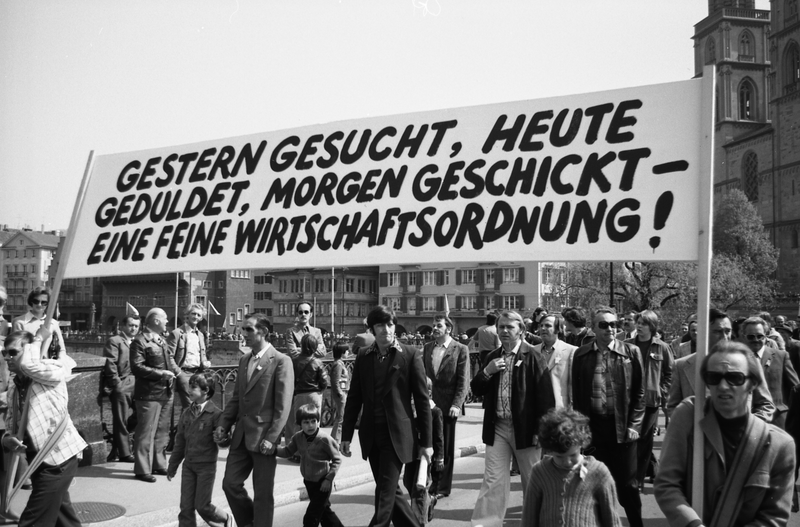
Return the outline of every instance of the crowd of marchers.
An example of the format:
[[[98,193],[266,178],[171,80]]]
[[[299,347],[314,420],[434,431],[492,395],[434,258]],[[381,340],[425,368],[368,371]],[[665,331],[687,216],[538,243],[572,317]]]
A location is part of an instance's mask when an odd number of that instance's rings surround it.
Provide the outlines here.
[[[395,333],[397,315],[385,305],[372,308],[352,343],[335,342],[330,369],[320,361],[328,352],[320,330],[312,325],[312,305],[301,302],[281,352],[270,344],[270,321],[262,314],[247,314],[240,328],[248,350],[239,359],[233,391],[223,409],[212,401],[216,383],[210,367],[206,337],[199,324],[207,316],[203,304],[190,304],[184,312],[183,325],[167,332],[167,313],[155,307],[142,318],[130,313],[105,344],[104,387],[112,405],[114,459],[133,464],[134,477],[147,484],[181,475],[180,526],[195,526],[197,513],[211,526],[272,526],[277,456],[297,461],[310,499],[302,525],[333,527],[343,525],[329,503],[334,479],[356,436],[375,479],[373,526],[421,526],[433,520],[436,504],[460,489],[453,484],[456,425],[469,395],[483,406],[484,477],[471,517],[472,526],[503,526],[513,474],[522,476],[522,525],[620,526],[619,505],[631,527],[643,526],[641,496],[646,483],[652,484],[657,502],[671,527],[785,525],[797,507],[795,446],[800,432],[799,396],[800,345],[795,328],[765,312],[733,320],[719,309],[688,317],[676,339],[664,340],[655,311],[617,313],[613,308],[598,306],[589,314],[577,306],[552,314],[539,307],[527,318],[513,309],[490,313],[468,343],[479,353],[478,367],[470,368],[470,352],[447,313],[433,315],[431,339],[421,346],[406,344]],[[50,292],[38,287],[28,295],[29,312],[8,323],[0,319],[4,359],[0,364],[0,424],[5,455],[3,494],[10,485],[31,487],[30,498],[19,518],[4,508],[0,521],[22,525],[80,525],[68,492],[85,445],[67,413],[67,382],[73,366],[57,323],[46,318]],[[211,501],[220,447],[229,449],[222,484],[230,514]],[[324,392],[330,390],[334,419],[330,435],[320,429]],[[694,434],[703,434],[703,479],[694,478]],[[698,324],[707,324],[707,353],[701,361],[696,360]],[[660,457],[652,453],[661,411],[667,428]],[[172,452],[167,456],[172,405],[181,406]],[[702,484],[703,508],[694,508],[692,486]],[[695,394],[698,367],[706,391]],[[342,361],[350,352],[355,358],[350,370]],[[702,420],[695,421],[696,405],[702,405]],[[244,487],[252,477],[253,497]],[[5,291],[0,287],[0,309],[5,302]]]

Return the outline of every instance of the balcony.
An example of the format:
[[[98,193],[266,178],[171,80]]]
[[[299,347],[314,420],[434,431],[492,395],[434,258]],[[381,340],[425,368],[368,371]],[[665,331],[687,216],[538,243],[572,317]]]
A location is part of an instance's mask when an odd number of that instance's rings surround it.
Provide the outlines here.
[[[765,24],[769,24],[771,16],[770,10],[763,10],[729,7],[725,7],[709,15],[704,19],[695,25],[695,35],[701,35],[707,30],[719,23],[722,19],[733,20],[746,20],[751,21],[756,20],[761,21]]]
[[[25,278],[28,276],[28,272],[8,271],[7,270],[6,275],[7,277],[12,278],[16,277],[21,278]]]
[[[6,290],[8,294],[27,294],[28,290],[24,288],[12,288],[10,287],[6,289]]]

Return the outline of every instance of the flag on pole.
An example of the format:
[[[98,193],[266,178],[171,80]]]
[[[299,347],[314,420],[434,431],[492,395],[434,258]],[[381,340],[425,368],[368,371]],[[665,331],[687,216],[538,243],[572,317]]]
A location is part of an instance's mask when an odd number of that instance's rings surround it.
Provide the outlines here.
[[[221,315],[219,311],[216,308],[210,300],[208,303],[209,311],[210,311],[215,315],[219,316]]]
[[[126,316],[139,316],[139,313],[137,309],[133,306],[130,303],[126,302]]]
[[[446,316],[449,316],[450,310],[447,293],[446,295],[445,293],[445,312]]]

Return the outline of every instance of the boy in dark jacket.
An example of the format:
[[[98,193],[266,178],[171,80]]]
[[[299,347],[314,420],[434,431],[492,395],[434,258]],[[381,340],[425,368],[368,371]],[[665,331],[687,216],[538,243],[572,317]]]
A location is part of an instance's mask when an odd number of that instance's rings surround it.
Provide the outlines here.
[[[232,515],[226,513],[211,503],[219,450],[219,445],[213,440],[213,431],[217,428],[222,411],[210,400],[214,393],[214,384],[212,374],[196,373],[190,378],[188,395],[191,403],[180,415],[174,449],[169,460],[167,478],[170,482],[176,474],[178,466],[184,461],[182,474],[179,522],[179,527],[196,527],[195,509],[211,527],[230,527],[233,523]]]
[[[276,446],[276,455],[285,458],[300,455],[300,469],[309,498],[309,504],[303,519],[303,527],[316,527],[321,524],[326,527],[342,527],[342,523],[332,510],[329,499],[332,491],[332,483],[341,462],[338,443],[319,429],[320,409],[315,404],[305,404],[296,409],[295,420],[301,430],[294,434],[287,446]]]

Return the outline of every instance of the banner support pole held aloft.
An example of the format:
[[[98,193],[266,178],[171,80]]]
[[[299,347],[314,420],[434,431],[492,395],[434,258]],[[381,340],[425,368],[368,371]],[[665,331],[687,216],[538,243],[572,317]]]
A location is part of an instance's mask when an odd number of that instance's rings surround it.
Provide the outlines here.
[[[698,278],[697,326],[698,330],[696,352],[694,424],[693,473],[691,505],[701,518],[703,517],[704,501],[704,434],[700,432],[700,423],[704,416],[705,396],[706,389],[700,366],[707,352],[709,329],[708,316],[710,303],[713,214],[714,121],[716,73],[715,68],[713,65],[704,67],[702,82],[700,125],[701,129],[699,180],[699,195]]]

